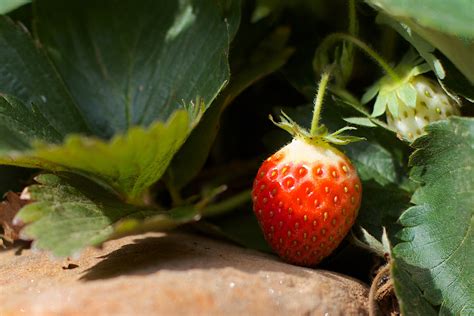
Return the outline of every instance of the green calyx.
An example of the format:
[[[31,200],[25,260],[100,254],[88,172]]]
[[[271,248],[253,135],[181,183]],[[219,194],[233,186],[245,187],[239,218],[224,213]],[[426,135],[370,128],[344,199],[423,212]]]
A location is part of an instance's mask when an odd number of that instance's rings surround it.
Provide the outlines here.
[[[282,115],[280,117],[280,122],[276,122],[270,114],[269,118],[274,124],[291,134],[295,138],[299,138],[311,144],[316,145],[326,144],[345,145],[349,143],[364,140],[364,138],[348,135],[344,135],[343,132],[350,130],[356,130],[356,128],[347,126],[340,129],[332,133],[329,132],[326,126],[318,124],[325,92],[330,78],[330,73],[329,71],[322,74],[316,97],[314,101],[314,107],[311,130],[306,129],[298,124],[282,111]]]
[[[298,138],[304,140],[309,143],[315,145],[323,143],[329,143],[337,145],[345,145],[349,143],[364,140],[364,138],[348,135],[343,135],[342,133],[349,130],[356,130],[356,128],[347,126],[340,129],[330,134],[328,130],[325,125],[320,125],[317,129],[315,133],[313,134],[307,129],[301,126],[294,121],[287,115],[282,111],[282,115],[280,117],[280,122],[276,122],[270,114],[269,119],[277,126],[291,134],[294,138]]]
[[[364,105],[376,97],[374,109],[371,115],[373,117],[380,116],[388,110],[396,119],[399,115],[399,102],[403,102],[405,106],[415,108],[417,100],[417,92],[412,82],[415,77],[426,72],[430,71],[429,65],[423,62],[421,58],[413,51],[409,51],[393,71],[397,73],[397,78],[387,75],[383,77],[370,87],[363,96],[361,101]]]

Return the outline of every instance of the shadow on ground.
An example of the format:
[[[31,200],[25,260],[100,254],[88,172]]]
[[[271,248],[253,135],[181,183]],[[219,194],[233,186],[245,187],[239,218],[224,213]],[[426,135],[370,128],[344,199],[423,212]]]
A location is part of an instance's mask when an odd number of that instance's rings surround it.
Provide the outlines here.
[[[135,239],[133,243],[125,245],[120,248],[100,257],[101,261],[85,271],[80,280],[87,281],[112,278],[123,275],[144,275],[157,273],[161,270],[172,270],[181,271],[193,269],[206,269],[233,268],[249,273],[256,273],[263,270],[281,272],[283,264],[286,273],[290,273],[296,276],[308,276],[309,272],[298,267],[282,263],[277,257],[251,250],[197,236],[177,233],[168,235],[147,237]],[[243,252],[247,254],[244,256],[238,255]],[[268,260],[256,260],[264,258]],[[261,263],[257,266],[255,262]]]

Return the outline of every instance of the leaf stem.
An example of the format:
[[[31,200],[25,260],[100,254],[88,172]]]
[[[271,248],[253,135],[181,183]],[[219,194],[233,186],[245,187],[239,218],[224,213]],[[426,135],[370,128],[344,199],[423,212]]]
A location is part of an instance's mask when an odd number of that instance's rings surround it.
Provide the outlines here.
[[[178,188],[177,188],[171,183],[167,185],[167,187],[168,191],[172,200],[173,207],[174,206],[178,206],[182,205],[184,201]]]
[[[239,193],[221,202],[214,204],[210,205],[202,210],[201,215],[208,217],[209,216],[213,216],[220,215],[224,213],[228,212],[247,202],[251,201],[251,190],[246,190]]]
[[[373,49],[368,45],[359,39],[351,35],[342,33],[333,33],[325,38],[320,45],[320,49],[326,50],[339,41],[347,41],[352,43],[364,52],[370,57],[374,59],[385,72],[395,81],[400,81],[401,79],[392,67]]]
[[[318,128],[320,115],[325,93],[330,77],[330,71],[326,71],[322,73],[321,78],[316,96],[314,102],[313,118],[312,119],[310,134],[314,137]]]

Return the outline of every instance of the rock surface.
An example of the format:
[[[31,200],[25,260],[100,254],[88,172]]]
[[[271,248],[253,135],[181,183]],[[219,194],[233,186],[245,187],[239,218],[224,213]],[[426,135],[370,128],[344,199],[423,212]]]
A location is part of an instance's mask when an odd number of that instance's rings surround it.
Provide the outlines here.
[[[47,253],[25,250],[19,255],[12,250],[0,251],[0,315],[220,315],[367,315],[367,287],[355,280],[327,271],[307,269],[286,264],[272,256],[186,233],[159,234],[155,233],[124,238],[106,243],[102,249],[87,249],[78,260],[60,260],[52,258]]]

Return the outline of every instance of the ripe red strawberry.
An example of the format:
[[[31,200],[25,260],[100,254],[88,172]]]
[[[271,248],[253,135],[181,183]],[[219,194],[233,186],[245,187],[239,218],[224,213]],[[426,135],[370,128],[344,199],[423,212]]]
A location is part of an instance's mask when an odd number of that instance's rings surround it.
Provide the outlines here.
[[[328,143],[342,144],[360,139],[349,136],[341,136],[340,132],[351,128],[345,128],[328,136],[325,127],[318,128],[313,122],[312,134],[307,132],[285,116],[278,125],[294,135],[293,141],[275,153],[262,164],[254,181],[252,194],[254,211],[268,243],[283,259],[291,263],[308,266],[317,264],[336,248],[352,227],[360,207],[362,187],[356,171],[346,156]],[[315,107],[321,106],[325,81],[323,76]],[[315,110],[315,120],[318,121],[319,110]]]

